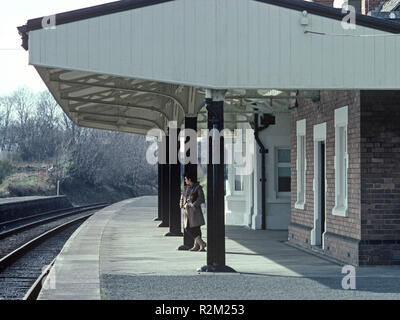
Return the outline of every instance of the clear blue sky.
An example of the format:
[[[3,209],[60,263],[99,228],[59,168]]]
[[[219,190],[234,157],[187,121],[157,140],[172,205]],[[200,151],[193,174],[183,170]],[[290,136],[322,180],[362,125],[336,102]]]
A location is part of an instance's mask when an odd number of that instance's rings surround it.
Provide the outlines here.
[[[21,47],[21,39],[18,34],[16,27],[25,24],[28,19],[44,16],[66,11],[82,8],[113,1],[101,0],[17,0],[7,1],[3,0],[0,4],[0,95],[7,94],[22,86],[26,86],[36,91],[45,90],[46,88],[42,81],[33,67],[28,65],[28,54]]]

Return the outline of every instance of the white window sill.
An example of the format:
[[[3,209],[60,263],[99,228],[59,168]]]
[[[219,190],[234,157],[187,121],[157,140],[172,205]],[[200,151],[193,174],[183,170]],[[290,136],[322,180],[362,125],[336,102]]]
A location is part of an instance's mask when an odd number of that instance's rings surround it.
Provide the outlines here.
[[[336,216],[347,217],[348,217],[348,211],[347,207],[342,207],[344,206],[338,207],[335,206],[332,211],[332,214]]]
[[[295,205],[295,209],[304,210],[305,208],[305,203],[297,203],[296,201]]]

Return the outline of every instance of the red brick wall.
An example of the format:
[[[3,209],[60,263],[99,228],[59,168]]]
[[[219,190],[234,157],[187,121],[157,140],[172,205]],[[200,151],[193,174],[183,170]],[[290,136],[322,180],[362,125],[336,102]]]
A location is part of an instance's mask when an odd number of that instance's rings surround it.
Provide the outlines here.
[[[381,2],[387,2],[390,0],[365,0],[365,6],[366,14],[371,11],[372,11],[377,7],[378,7]]]
[[[313,2],[317,3],[322,4],[333,7],[333,4],[334,0],[312,0],[314,1],[310,1],[308,2]]]
[[[327,126],[326,155],[326,174],[327,182],[326,205],[326,220],[327,228],[325,236],[325,253],[341,260],[358,265],[358,242],[361,238],[361,229],[360,222],[361,218],[360,201],[361,197],[360,184],[360,104],[358,91],[321,91],[321,103],[310,100],[298,100],[299,107],[292,111],[292,185],[291,224],[289,228],[289,240],[306,247],[310,247],[311,230],[314,226],[314,194],[313,189],[314,167],[314,152],[313,129],[314,125],[326,122]],[[344,106],[349,106],[348,144],[349,156],[348,185],[349,192],[348,197],[348,217],[332,216],[332,210],[335,204],[335,174],[334,165],[335,143],[334,110]],[[307,159],[306,178],[306,199],[305,210],[299,210],[294,207],[297,195],[297,183],[296,160],[297,154],[296,121],[306,119],[306,155]]]
[[[362,242],[360,246],[360,264],[400,264],[400,91],[361,91],[361,155],[362,171],[361,184],[362,196],[361,200],[362,210]]]
[[[314,217],[314,196],[313,189],[314,167],[314,156],[313,125],[326,122],[327,126],[326,155],[326,176],[327,180],[326,213],[327,228],[324,238],[324,253],[347,263],[358,265],[400,265],[400,91],[321,91],[321,103],[308,100],[299,100],[297,109],[292,110],[292,183],[291,224],[289,228],[289,241],[309,249]],[[332,216],[335,193],[335,181],[334,158],[335,149],[334,110],[349,105],[348,142],[349,161],[348,180],[348,217]],[[297,183],[296,160],[297,154],[296,120],[307,119],[306,136],[307,169],[306,174],[306,203],[305,210],[295,209]]]

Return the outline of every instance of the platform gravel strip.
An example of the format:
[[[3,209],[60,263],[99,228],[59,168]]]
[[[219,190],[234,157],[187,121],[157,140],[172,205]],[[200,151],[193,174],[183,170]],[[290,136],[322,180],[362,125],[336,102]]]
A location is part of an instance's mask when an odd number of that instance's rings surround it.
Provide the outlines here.
[[[357,290],[342,290],[341,285],[341,277],[293,277],[246,275],[212,275],[190,276],[140,276],[102,275],[102,287],[103,295],[111,300],[208,300],[340,300],[366,300],[371,299],[400,300],[400,277],[362,277],[357,280]]]

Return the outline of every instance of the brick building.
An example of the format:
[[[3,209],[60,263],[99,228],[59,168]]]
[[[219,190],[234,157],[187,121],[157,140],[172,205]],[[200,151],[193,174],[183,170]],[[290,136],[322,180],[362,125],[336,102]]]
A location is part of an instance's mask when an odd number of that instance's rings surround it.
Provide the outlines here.
[[[359,265],[400,264],[400,149],[397,144],[400,140],[400,100],[395,91],[321,91],[319,101],[308,99],[298,101],[297,107],[292,112],[291,132],[292,149],[292,181],[291,222],[289,228],[289,241],[308,248],[319,248],[323,253],[349,263]],[[400,2],[390,1],[381,5],[376,12],[381,11],[382,6],[397,8]],[[369,6],[378,6],[380,1],[370,1]],[[314,1],[322,3],[327,1]]]
[[[321,91],[320,101],[304,100],[298,102],[298,107],[292,111],[292,192],[291,223],[289,227],[289,240],[306,247],[320,246],[324,253],[353,264],[400,264],[400,150],[397,145],[400,140],[400,108],[400,98],[392,91]],[[344,194],[341,211],[338,196],[340,192]],[[348,137],[341,137],[339,128],[344,128],[343,132]],[[305,140],[304,147],[299,146],[301,138]],[[340,183],[344,185],[343,190],[337,190]],[[304,178],[298,175],[304,170]],[[345,176],[342,182],[338,174]],[[337,146],[342,143],[344,148]]]

